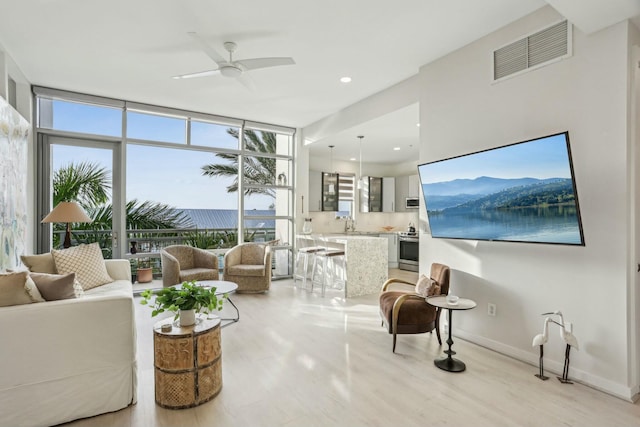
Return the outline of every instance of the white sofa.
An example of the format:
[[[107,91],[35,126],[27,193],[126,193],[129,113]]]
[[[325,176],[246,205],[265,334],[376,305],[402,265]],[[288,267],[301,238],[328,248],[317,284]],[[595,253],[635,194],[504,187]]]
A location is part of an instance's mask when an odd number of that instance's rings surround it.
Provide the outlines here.
[[[105,260],[107,271],[115,281],[86,291],[82,298],[0,307],[0,426],[48,426],[118,410],[136,402],[137,374],[135,321],[130,266],[128,260]]]

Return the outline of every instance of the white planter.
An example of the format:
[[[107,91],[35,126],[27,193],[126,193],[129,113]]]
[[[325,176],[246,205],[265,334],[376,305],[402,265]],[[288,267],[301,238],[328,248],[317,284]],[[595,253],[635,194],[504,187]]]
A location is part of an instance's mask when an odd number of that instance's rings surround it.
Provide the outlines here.
[[[196,322],[196,314],[194,309],[190,309],[192,310],[180,310],[179,313],[179,317],[178,321],[180,326],[190,326],[195,324]]]

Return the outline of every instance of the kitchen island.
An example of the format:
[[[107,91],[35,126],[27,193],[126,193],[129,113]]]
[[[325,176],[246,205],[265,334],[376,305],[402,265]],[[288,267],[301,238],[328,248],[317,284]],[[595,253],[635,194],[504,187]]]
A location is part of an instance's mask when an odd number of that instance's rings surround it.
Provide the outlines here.
[[[370,294],[378,293],[382,285],[388,278],[388,239],[375,236],[342,234],[331,234],[323,236],[331,247],[344,248],[346,260],[346,284],[344,290],[346,298]],[[313,239],[319,235],[307,235],[306,239]]]

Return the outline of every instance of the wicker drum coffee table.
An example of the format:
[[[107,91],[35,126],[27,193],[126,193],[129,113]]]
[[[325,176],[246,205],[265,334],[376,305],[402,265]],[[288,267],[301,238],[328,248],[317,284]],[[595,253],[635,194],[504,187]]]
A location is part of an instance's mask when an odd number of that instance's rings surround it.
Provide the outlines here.
[[[175,324],[172,317],[157,322],[154,327],[155,401],[161,407],[172,409],[180,409],[194,407],[211,400],[221,391],[222,383],[220,322],[218,318],[210,319],[199,317],[196,325],[180,327]],[[171,329],[163,331],[162,325],[171,325]]]

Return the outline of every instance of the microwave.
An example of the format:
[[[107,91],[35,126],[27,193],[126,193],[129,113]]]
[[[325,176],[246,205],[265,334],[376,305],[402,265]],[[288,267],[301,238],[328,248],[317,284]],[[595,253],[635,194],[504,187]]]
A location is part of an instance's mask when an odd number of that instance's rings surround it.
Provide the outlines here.
[[[405,203],[405,208],[408,209],[415,209],[419,208],[419,198],[417,197],[407,197]]]

